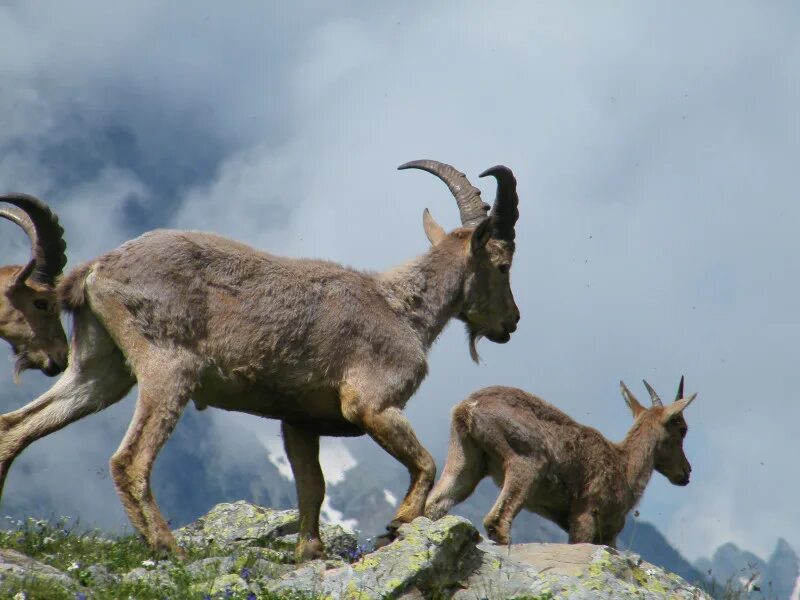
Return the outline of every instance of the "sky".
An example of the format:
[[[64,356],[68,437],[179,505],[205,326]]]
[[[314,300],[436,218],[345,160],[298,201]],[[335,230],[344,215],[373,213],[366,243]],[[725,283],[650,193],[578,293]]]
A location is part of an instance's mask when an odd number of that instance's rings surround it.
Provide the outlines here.
[[[429,174],[394,169],[410,159],[432,158],[455,165],[492,199],[493,185],[476,174],[499,162],[512,168],[519,182],[520,210],[512,284],[523,319],[509,344],[480,343],[481,365],[471,363],[462,325],[449,326],[430,354],[430,373],[406,411],[424,444],[437,454],[446,447],[450,408],[472,391],[489,384],[516,385],[546,399],[614,440],[621,439],[632,421],[617,388],[621,378],[645,401],[642,377],[670,399],[682,374],[698,399],[686,412],[690,431],[684,447],[693,467],[693,483],[682,489],[655,475],[640,506],[641,518],[654,523],[691,560],[728,541],[766,556],[780,535],[800,547],[796,424],[800,418],[794,380],[800,339],[797,177],[800,50],[798,5],[789,2],[563,3],[524,2],[398,3],[339,2],[322,9],[318,3],[108,2],[0,2],[0,190],[35,193],[54,206],[66,230],[70,268],[156,226],[215,231],[277,254],[326,258],[369,270],[384,270],[426,251],[420,216],[426,206],[448,230],[458,224],[456,205],[444,186]],[[125,522],[105,469],[132,413],[133,398],[35,444],[18,460],[7,482],[3,505],[35,507],[40,502],[101,526]],[[275,436],[276,424],[207,410],[206,453],[225,455],[241,428]],[[14,388],[9,361],[0,361],[3,411],[16,408],[53,382],[32,371]],[[9,223],[0,225],[2,263],[23,263],[29,253],[24,236]]]

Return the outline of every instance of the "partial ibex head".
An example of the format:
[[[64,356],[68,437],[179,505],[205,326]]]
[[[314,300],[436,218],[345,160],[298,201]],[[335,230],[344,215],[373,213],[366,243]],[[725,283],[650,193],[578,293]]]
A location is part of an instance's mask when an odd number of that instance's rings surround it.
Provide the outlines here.
[[[466,176],[449,165],[431,160],[419,160],[404,164],[398,169],[417,168],[430,172],[444,181],[457,201],[460,212],[462,227],[449,235],[469,236],[468,253],[468,269],[463,292],[463,308],[458,317],[466,323],[469,335],[471,357],[478,362],[476,343],[482,336],[496,343],[506,343],[516,329],[520,316],[510,285],[510,272],[515,246],[515,224],[519,216],[516,180],[511,170],[504,166],[495,166],[483,172],[480,177],[491,175],[497,180],[497,192],[493,207],[483,202],[478,189],[471,185]],[[434,246],[449,236],[426,209],[423,215],[423,224],[427,237]]]
[[[0,195],[0,201],[14,206],[0,208],[0,216],[17,224],[23,229],[30,239],[32,247],[31,260],[24,266],[0,266],[0,337],[9,342],[15,355],[14,377],[17,382],[20,374],[24,369],[37,368],[47,375],[52,376],[62,372],[66,366],[68,350],[67,339],[60,320],[60,314],[55,289],[55,280],[62,273],[66,260],[63,230],[49,207],[35,197],[23,194]]]
[[[668,478],[673,485],[686,486],[690,481],[691,466],[683,450],[683,441],[688,430],[683,412],[696,397],[696,393],[684,399],[684,378],[681,377],[675,401],[665,407],[653,388],[645,381],[643,382],[651,396],[652,404],[650,408],[643,407],[628,389],[623,382],[620,382],[622,394],[639,426],[648,428],[660,437],[655,450],[655,469]]]

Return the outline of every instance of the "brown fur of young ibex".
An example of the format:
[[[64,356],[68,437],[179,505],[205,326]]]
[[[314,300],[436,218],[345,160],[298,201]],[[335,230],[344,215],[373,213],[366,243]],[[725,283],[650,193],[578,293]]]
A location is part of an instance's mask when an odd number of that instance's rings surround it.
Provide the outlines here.
[[[614,546],[629,511],[638,503],[654,470],[663,474],[675,485],[688,485],[691,467],[681,447],[688,428],[682,413],[697,395],[684,399],[682,377],[675,402],[664,407],[653,389],[645,382],[653,401],[653,407],[644,408],[621,381],[622,393],[636,421],[621,444],[610,442],[595,429],[581,425],[542,399],[515,388],[490,387],[477,391],[453,409],[449,452],[442,475],[428,498],[425,514],[436,520],[470,495],[479,481],[489,474],[501,489],[500,495],[483,521],[489,538],[500,544],[509,544],[511,523],[522,507],[547,518],[569,533],[569,543],[584,542]]]
[[[517,215],[516,182],[509,168],[498,166],[483,173],[497,178],[498,192],[491,214],[463,173],[436,161],[415,161],[400,168],[422,168],[444,180],[457,200],[463,226],[448,234],[425,211],[424,227],[432,246],[425,254],[398,268],[379,274],[361,272],[326,261],[282,258],[209,233],[170,231],[150,232],[72,271],[58,288],[66,309],[75,315],[68,370],[51,389],[22,409],[0,416],[0,482],[14,459],[31,442],[118,401],[137,383],[139,393],[134,416],[124,439],[110,461],[113,480],[131,522],[156,551],[177,551],[176,543],[152,495],[149,481],[153,463],[190,399],[201,409],[210,406],[281,420],[285,446],[297,486],[300,515],[298,559],[320,556],[319,515],[326,488],[318,459],[320,435],[351,436],[367,434],[408,468],[412,482],[391,526],[419,517],[435,476],[435,462],[419,442],[401,410],[427,373],[426,352],[453,316],[466,322],[472,356],[479,336],[501,343],[508,341],[520,317],[509,282]]]
[[[0,216],[19,225],[31,239],[32,255],[26,266],[14,265],[0,266],[0,337],[9,343],[15,356],[14,378],[18,383],[21,372],[26,369],[37,368],[47,375],[52,376],[62,372],[67,365],[68,343],[61,321],[55,284],[66,262],[63,232],[56,217],[45,203],[34,197],[25,194],[13,193],[0,196],[0,202],[14,205],[9,207],[0,207]]]

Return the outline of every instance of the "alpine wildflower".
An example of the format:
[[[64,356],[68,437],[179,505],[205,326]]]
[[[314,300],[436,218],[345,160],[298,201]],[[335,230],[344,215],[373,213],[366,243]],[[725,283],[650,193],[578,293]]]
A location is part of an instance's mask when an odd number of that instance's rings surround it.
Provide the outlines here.
[[[248,580],[251,574],[251,572],[249,568],[246,567],[241,570],[240,575],[241,578],[246,581]]]

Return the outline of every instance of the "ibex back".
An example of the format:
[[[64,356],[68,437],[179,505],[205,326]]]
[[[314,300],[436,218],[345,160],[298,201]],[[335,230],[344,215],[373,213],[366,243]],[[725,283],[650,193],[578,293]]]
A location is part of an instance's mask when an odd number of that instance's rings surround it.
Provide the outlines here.
[[[401,411],[426,374],[427,350],[452,316],[466,321],[472,354],[479,335],[498,342],[508,341],[520,317],[509,283],[517,208],[516,183],[509,169],[498,166],[486,172],[498,180],[498,195],[491,213],[462,173],[435,161],[419,161],[403,166],[426,169],[444,180],[458,200],[463,226],[446,235],[426,211],[424,225],[432,246],[428,252],[405,265],[381,274],[362,273],[330,262],[277,257],[210,233],[161,231],[148,233],[69,273],[59,289],[65,306],[75,317],[68,370],[52,389],[21,410],[0,417],[0,477],[4,477],[14,457],[32,441],[121,399],[136,382],[139,394],[134,416],[123,442],[111,460],[111,473],[130,520],[156,551],[177,550],[175,541],[151,494],[149,479],[154,460],[190,399],[201,409],[210,406],[281,420],[285,448],[295,476],[301,514],[298,559],[320,556],[319,513],[325,490],[318,457],[320,435],[354,436],[366,433],[410,470],[411,484],[389,530],[420,515],[435,475],[435,465]]]
[[[653,389],[645,382],[654,403],[650,409],[644,408],[621,381],[622,393],[636,421],[620,444],[611,443],[596,430],[582,425],[543,400],[519,389],[496,386],[477,391],[453,409],[450,445],[442,476],[429,497],[425,512],[428,517],[437,519],[470,495],[479,481],[489,474],[501,489],[500,495],[483,522],[490,539],[501,544],[509,544],[511,523],[522,507],[552,521],[569,533],[569,541],[613,545],[623,527],[626,515],[639,501],[654,469],[663,474],[675,485],[688,485],[691,468],[681,445],[688,429],[682,412],[696,397],[684,399],[682,377],[675,403],[664,406]]]

